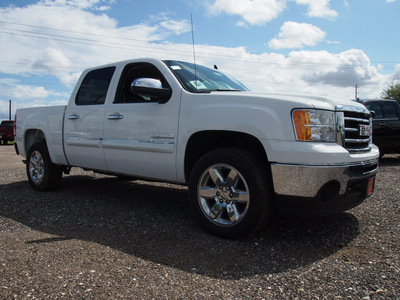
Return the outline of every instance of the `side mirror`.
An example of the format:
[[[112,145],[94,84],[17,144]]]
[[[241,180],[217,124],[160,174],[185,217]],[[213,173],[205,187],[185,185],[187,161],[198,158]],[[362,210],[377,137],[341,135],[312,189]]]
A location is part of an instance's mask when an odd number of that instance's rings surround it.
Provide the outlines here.
[[[376,112],[372,110],[370,110],[370,113],[372,118],[376,117]]]
[[[160,80],[152,78],[138,78],[133,81],[130,90],[132,94],[138,95],[143,97],[152,98],[156,98],[160,104],[165,103],[169,100],[172,94],[172,90],[169,88],[162,88],[162,84]]]

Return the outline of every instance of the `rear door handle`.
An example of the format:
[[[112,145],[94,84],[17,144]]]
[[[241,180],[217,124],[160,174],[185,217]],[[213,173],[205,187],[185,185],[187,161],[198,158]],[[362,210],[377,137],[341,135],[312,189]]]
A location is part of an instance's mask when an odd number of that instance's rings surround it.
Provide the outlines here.
[[[118,120],[123,119],[123,115],[119,114],[111,114],[113,115],[108,115],[107,119],[112,120]]]
[[[379,126],[386,126],[387,124],[383,122],[379,123]]]
[[[68,118],[68,119],[73,120],[79,119],[80,117],[80,116],[76,114],[71,114],[73,115],[69,115]]]

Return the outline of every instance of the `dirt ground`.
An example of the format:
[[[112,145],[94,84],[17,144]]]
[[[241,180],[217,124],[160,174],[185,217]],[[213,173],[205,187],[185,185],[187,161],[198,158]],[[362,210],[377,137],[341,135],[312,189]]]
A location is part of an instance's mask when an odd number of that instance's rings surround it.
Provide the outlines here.
[[[358,207],[347,212],[328,217],[309,220],[278,220],[266,231],[238,240],[223,240],[204,233],[189,213],[186,187],[162,183],[148,183],[141,181],[120,181],[114,177],[95,174],[76,169],[64,178],[58,190],[43,193],[34,191],[28,183],[22,158],[15,155],[13,146],[0,146],[0,299],[251,299],[400,299],[400,195],[399,190],[400,158],[397,154],[383,157],[377,178],[375,194]]]

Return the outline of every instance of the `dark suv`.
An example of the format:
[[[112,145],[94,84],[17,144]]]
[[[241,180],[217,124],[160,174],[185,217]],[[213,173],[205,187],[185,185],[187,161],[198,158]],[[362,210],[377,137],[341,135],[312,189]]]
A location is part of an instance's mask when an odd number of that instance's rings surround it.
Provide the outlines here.
[[[375,112],[375,116],[373,118],[373,143],[379,147],[381,155],[381,158],[384,154],[391,153],[400,153],[400,107],[399,103],[395,100],[379,99],[381,100],[357,100],[366,106],[370,110]]]

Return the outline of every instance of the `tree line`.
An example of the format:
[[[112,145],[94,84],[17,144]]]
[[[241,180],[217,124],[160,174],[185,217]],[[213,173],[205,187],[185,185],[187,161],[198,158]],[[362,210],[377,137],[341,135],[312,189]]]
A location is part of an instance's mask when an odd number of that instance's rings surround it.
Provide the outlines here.
[[[384,89],[381,95],[381,96],[383,99],[387,99],[398,100],[396,101],[400,102],[400,82],[396,82],[398,83],[393,83],[386,89]]]

